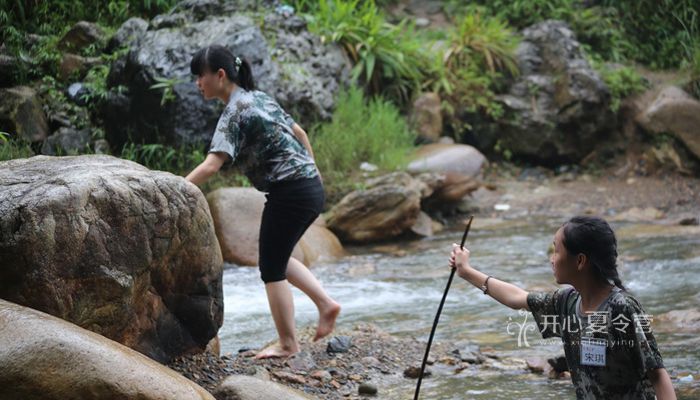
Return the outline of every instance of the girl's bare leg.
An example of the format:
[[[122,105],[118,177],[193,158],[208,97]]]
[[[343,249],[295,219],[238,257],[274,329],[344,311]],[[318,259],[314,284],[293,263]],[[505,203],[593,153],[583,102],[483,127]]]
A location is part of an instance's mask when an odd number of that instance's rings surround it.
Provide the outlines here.
[[[287,278],[289,282],[301,290],[314,302],[318,309],[319,313],[319,320],[314,342],[328,335],[334,330],[336,319],[341,309],[340,305],[331,298],[323,288],[320,283],[306,266],[298,260],[291,256],[287,266]]]
[[[295,334],[294,307],[293,296],[287,280],[266,283],[265,287],[270,308],[279,338],[279,344],[268,347],[256,355],[257,359],[277,357],[287,357],[299,351],[299,346]]]

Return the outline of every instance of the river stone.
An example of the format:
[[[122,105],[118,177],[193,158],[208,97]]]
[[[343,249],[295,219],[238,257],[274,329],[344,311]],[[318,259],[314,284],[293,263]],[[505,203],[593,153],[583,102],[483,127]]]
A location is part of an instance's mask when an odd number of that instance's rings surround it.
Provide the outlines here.
[[[152,171],[136,163],[104,155],[65,157],[39,156],[0,162],[0,297],[59,317],[133,348],[159,361],[166,361],[184,354],[203,350],[222,324],[223,308],[222,278],[223,262],[206,200],[198,188],[180,177],[164,172]]]
[[[474,177],[480,174],[483,166],[487,164],[485,156],[475,148],[471,146],[462,144],[448,144],[437,143],[420,146],[416,151],[412,161],[408,165],[407,170],[412,173],[433,172],[443,173],[450,172],[458,173],[470,177]]]
[[[217,101],[203,99],[190,72],[190,60],[195,51],[212,44],[224,45],[237,55],[251,63],[254,78],[259,89],[271,95],[293,116],[299,118],[300,122],[331,118],[336,92],[349,81],[350,65],[341,48],[333,43],[322,43],[321,39],[309,32],[303,19],[297,16],[286,18],[264,8],[266,2],[234,1],[226,2],[198,0],[180,2],[170,13],[155,17],[147,31],[137,26],[130,31],[136,36],[130,43],[130,51],[112,64],[108,80],[111,91],[100,110],[105,123],[106,138],[118,149],[129,139],[129,131],[133,141],[150,143],[163,142],[173,145],[200,143],[209,143],[223,106]],[[174,99],[162,104],[162,90],[149,89],[158,82],[158,77],[173,81],[172,92]],[[265,26],[265,36],[260,29],[260,24]]]
[[[413,103],[413,107],[411,113],[411,122],[421,138],[429,142],[434,142],[440,139],[443,129],[443,123],[441,107],[441,100],[438,94],[433,92],[420,94]]]
[[[74,51],[78,52],[91,45],[100,44],[100,42],[104,41],[104,33],[98,25],[92,22],[80,21],[73,26],[61,39],[58,43],[58,48],[63,51]]]
[[[247,266],[258,266],[258,250],[259,230],[265,202],[265,194],[253,188],[222,188],[211,192],[207,196],[224,260],[231,263]],[[313,223],[295,246],[292,256],[308,266],[319,260],[331,260],[342,256],[344,251],[337,237],[328,229],[318,223]]]
[[[475,139],[480,149],[492,149],[498,143],[501,148],[510,151],[515,158],[546,165],[579,162],[586,156],[615,129],[615,116],[610,107],[610,92],[599,74],[592,68],[572,30],[562,21],[547,20],[526,28],[522,33],[523,39],[516,52],[520,74],[510,86],[506,94],[497,97],[504,107],[504,116],[494,123],[486,123],[484,127],[475,123],[474,129],[478,134]]]
[[[378,391],[377,387],[373,384],[365,382],[364,382],[359,385],[358,390],[358,394],[363,395],[368,395],[372,396],[376,395]]]
[[[213,400],[212,396],[202,388],[174,371],[114,341],[47,314],[0,299],[0,391],[0,398],[30,400],[98,399],[185,400]]]
[[[651,105],[638,115],[636,120],[645,130],[656,134],[663,133],[670,133],[676,137],[692,152],[694,156],[700,159],[700,102],[676,86],[670,86],[661,90]]]
[[[408,231],[416,222],[420,212],[421,192],[426,187],[421,182],[412,178],[407,173],[398,173],[382,178],[378,181],[370,182],[367,188],[351,192],[338,202],[325,216],[328,227],[343,241],[354,242],[370,242],[390,239],[398,236]]]
[[[287,400],[307,400],[312,398],[302,392],[289,388],[277,383],[249,376],[241,375],[231,375],[220,383],[213,392],[214,395],[217,400],[278,400],[282,399]]]
[[[6,89],[0,89],[0,131],[9,132],[13,137],[18,137],[31,142],[39,142],[45,139],[49,132],[48,123],[38,96],[32,88],[24,86],[20,86]]]
[[[327,345],[327,353],[344,353],[348,352],[352,345],[352,338],[349,336],[333,336],[329,341]]]
[[[54,156],[59,155],[73,155],[88,152],[90,151],[90,133],[89,129],[77,130],[71,128],[63,127],[47,138],[44,142],[41,149],[41,154]]]

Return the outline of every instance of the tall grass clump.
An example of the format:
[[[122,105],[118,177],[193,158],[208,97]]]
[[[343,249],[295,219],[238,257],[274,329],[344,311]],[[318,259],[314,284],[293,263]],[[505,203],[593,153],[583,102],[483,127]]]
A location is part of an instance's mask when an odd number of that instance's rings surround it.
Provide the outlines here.
[[[506,79],[519,73],[515,53],[519,40],[518,36],[504,22],[497,18],[484,16],[478,13],[468,14],[454,20],[455,27],[449,31],[445,46],[435,51],[430,77],[424,83],[424,88],[439,93],[444,101],[444,106],[448,120],[454,132],[459,134],[464,128],[455,114],[466,112],[483,114],[491,118],[499,118],[502,114],[502,108],[495,96]]]
[[[366,101],[361,90],[356,88],[352,88],[346,92],[340,92],[331,122],[314,126],[310,133],[317,164],[327,183],[338,185],[344,184],[351,175],[358,170],[361,163],[366,162],[373,164],[386,171],[398,169],[406,165],[409,154],[413,148],[415,136],[394,104],[379,97]]]

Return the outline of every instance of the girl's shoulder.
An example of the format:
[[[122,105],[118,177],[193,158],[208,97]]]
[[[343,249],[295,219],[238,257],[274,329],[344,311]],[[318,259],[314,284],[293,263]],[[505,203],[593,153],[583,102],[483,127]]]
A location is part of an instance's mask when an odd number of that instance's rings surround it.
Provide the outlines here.
[[[638,314],[644,314],[645,312],[640,302],[632,294],[625,290],[618,290],[614,293],[613,293],[608,301],[610,310],[613,315],[623,314],[628,317],[631,317]]]

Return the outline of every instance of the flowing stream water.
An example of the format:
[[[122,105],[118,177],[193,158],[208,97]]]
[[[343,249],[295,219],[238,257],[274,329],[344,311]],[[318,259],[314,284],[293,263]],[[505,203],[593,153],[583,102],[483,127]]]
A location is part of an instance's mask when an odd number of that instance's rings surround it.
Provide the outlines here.
[[[426,340],[449,273],[447,262],[451,244],[460,241],[461,231],[446,231],[429,238],[380,246],[349,248],[351,255],[333,263],[314,265],[313,271],[331,294],[343,307],[338,326],[350,328],[361,321],[374,323],[384,330],[399,336],[413,336]],[[652,317],[674,310],[696,310],[700,308],[698,281],[700,274],[700,237],[697,228],[617,223],[612,225],[618,234],[621,273],[623,282]],[[435,341],[471,342],[483,347],[492,347],[500,356],[524,359],[532,357],[544,358],[563,354],[561,343],[543,340],[537,330],[520,335],[519,325],[533,318],[501,305],[466,282],[456,277],[444,308]],[[551,290],[555,288],[547,251],[561,220],[539,219],[519,222],[475,219],[467,244],[472,253],[472,264],[482,271],[530,290]],[[518,370],[468,370],[456,374],[434,376],[423,380],[422,399],[554,399],[575,397],[570,380],[555,380]],[[239,348],[257,348],[276,337],[263,287],[256,268],[229,266],[224,273],[225,319],[220,334],[222,352],[236,353]],[[681,382],[674,382],[681,398],[691,391],[697,394],[700,383],[700,340],[696,334],[682,331],[659,320],[652,324],[667,369],[687,377]],[[317,315],[314,305],[299,291],[294,289],[297,326],[315,325]],[[381,399],[412,399],[415,380],[405,380],[387,387],[380,386]]]

